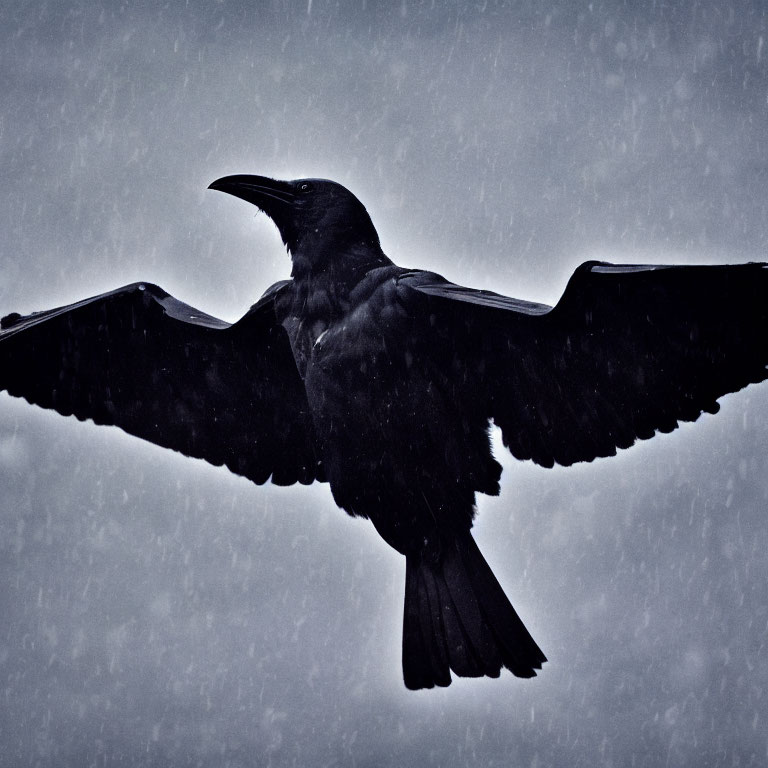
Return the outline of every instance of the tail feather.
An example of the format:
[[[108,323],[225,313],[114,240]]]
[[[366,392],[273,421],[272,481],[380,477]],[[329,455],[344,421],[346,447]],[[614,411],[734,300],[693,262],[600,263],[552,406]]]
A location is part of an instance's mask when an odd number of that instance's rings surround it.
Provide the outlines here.
[[[419,600],[419,624],[424,645],[428,652],[430,663],[430,668],[437,685],[448,685],[450,681],[447,664],[447,651],[443,634],[440,630],[442,616],[441,618],[435,582],[430,575],[419,571],[416,578]]]
[[[424,611],[420,598],[416,574],[407,565],[403,633],[403,673],[406,685],[414,690],[434,686],[437,678],[432,661],[432,654],[428,652],[424,639],[425,633],[422,628],[421,617]],[[428,614],[431,620],[431,610]]]
[[[471,536],[467,534],[456,542],[456,547],[447,547],[438,563],[413,555],[407,556],[403,648],[403,670],[406,687],[414,689],[448,686],[451,681],[451,671],[460,676],[474,677],[483,676],[498,677],[503,666],[519,677],[533,677],[546,659],[516,613]]]
[[[443,574],[446,587],[465,632],[479,662],[479,676],[485,675],[498,678],[503,661],[499,651],[498,644],[493,635],[492,628],[485,619],[478,587],[472,580],[472,572],[468,567],[463,553],[460,549],[449,554],[443,565]],[[491,569],[482,561],[489,573]],[[473,588],[466,588],[470,583]],[[456,673],[462,675],[457,668]],[[470,536],[469,541],[474,544]]]
[[[450,680],[449,667],[454,669],[457,674],[468,677],[478,677],[483,675],[481,663],[474,651],[474,647],[457,610],[453,602],[445,581],[427,569],[422,569],[422,573],[428,574],[425,578],[432,578],[436,587],[438,603],[430,605],[431,610],[442,619],[441,624],[433,621],[433,627],[443,634],[442,641],[446,650],[443,672],[449,684]]]
[[[403,672],[406,685],[412,689],[431,688],[435,685],[445,687],[451,682],[445,638],[437,593],[437,588],[431,573],[423,572],[419,569],[409,569],[407,565],[405,608],[403,639]],[[432,586],[432,599],[430,599],[428,583]]]
[[[494,635],[505,667],[518,677],[527,678],[536,676],[536,669],[540,670],[546,658],[533,639],[509,601],[495,576],[480,552],[473,538],[470,535],[468,549],[464,557],[477,566],[470,570],[472,586],[480,601],[484,617]]]

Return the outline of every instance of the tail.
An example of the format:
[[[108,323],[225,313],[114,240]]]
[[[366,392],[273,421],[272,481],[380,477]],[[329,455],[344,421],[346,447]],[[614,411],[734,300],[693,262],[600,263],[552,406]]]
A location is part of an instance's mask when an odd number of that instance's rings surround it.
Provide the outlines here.
[[[517,677],[532,678],[546,659],[516,613],[469,533],[443,552],[440,562],[432,563],[416,555],[407,555],[403,645],[403,671],[406,688],[416,689],[448,686],[451,682],[450,670],[461,677],[498,677],[503,665]]]

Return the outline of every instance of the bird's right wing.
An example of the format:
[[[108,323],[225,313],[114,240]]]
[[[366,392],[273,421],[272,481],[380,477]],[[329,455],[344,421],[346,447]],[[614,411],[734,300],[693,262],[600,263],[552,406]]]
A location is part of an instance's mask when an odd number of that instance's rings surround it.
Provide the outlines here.
[[[452,367],[453,396],[471,398],[501,428],[504,442],[515,457],[547,466],[565,465],[611,455],[641,439],[675,429],[680,421],[694,421],[703,412],[717,412],[719,397],[768,377],[768,264],[714,266],[620,266],[588,261],[576,270],[558,304],[553,308],[455,285],[432,273],[406,272],[398,277],[398,294],[410,317],[423,317],[422,328],[433,339],[424,354],[433,355],[432,349],[450,350],[442,365]]]
[[[152,443],[226,467],[260,485],[271,478],[278,486],[324,478],[316,454],[313,430],[304,388],[297,371],[286,332],[276,319],[273,302],[285,285],[277,284],[239,321],[230,325],[180,302],[158,287],[147,283],[138,283],[67,306],[26,316],[10,315],[3,318],[0,333],[0,388],[31,403],[98,424],[113,425]]]

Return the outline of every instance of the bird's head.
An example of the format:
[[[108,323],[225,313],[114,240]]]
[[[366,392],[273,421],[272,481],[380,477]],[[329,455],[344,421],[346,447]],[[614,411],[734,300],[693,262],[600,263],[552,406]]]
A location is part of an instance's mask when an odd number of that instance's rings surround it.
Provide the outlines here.
[[[234,175],[221,178],[213,182],[208,188],[231,194],[255,205],[274,221],[295,263],[297,258],[317,260],[325,260],[345,250],[362,247],[379,249],[378,235],[364,206],[349,190],[335,182],[323,179],[304,179],[285,181],[250,175]]]

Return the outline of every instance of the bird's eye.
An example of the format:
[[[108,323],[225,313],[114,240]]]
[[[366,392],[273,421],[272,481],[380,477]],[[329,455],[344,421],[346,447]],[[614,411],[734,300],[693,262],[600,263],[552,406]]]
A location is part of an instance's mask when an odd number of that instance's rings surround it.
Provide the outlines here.
[[[299,184],[298,188],[300,192],[305,193],[306,193],[310,191],[312,187],[311,183],[307,182],[303,182]]]

